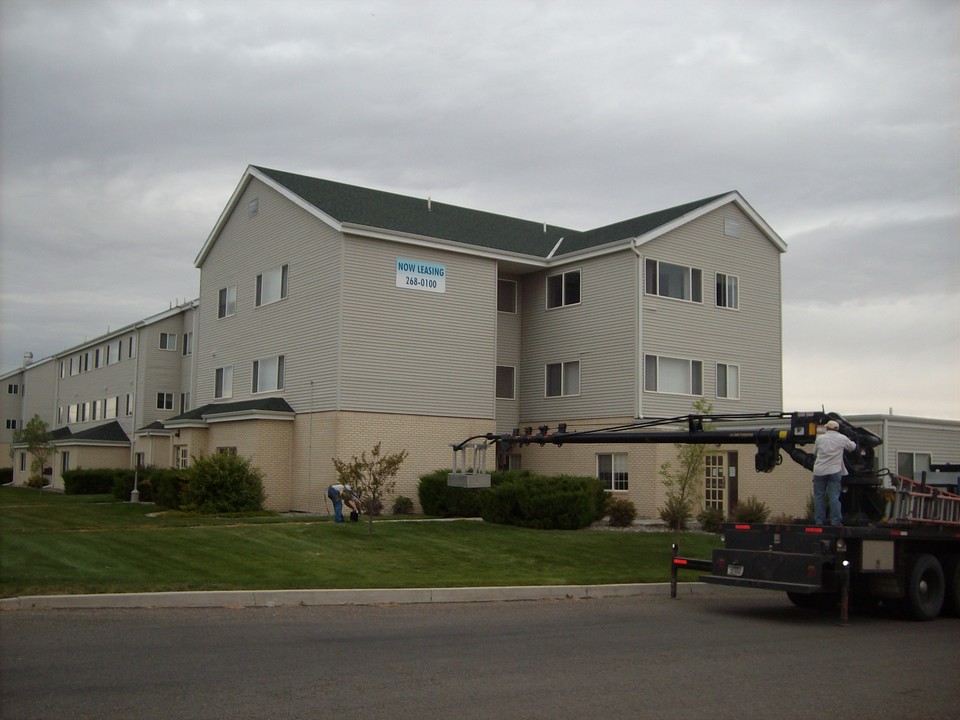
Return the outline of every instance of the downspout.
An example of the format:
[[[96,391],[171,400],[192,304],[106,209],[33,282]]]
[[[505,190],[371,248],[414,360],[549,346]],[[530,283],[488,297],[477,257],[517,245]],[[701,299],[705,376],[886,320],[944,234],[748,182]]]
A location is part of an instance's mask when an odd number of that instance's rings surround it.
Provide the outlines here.
[[[641,287],[643,276],[643,259],[639,247],[639,238],[635,238],[630,242],[630,246],[637,258],[635,284],[636,299],[635,306],[635,326],[637,334],[637,350],[635,358],[636,367],[634,375],[634,384],[636,417],[643,418],[643,381],[642,376],[644,364],[643,357],[643,294]]]

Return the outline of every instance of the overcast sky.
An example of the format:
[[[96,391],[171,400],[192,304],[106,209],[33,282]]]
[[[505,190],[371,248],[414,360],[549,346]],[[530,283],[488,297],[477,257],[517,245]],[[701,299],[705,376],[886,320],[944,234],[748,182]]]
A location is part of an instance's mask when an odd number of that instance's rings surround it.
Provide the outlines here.
[[[17,368],[27,350],[39,359],[199,295],[199,273],[192,263],[249,163],[585,230],[733,189],[737,189],[790,246],[783,258],[784,408],[960,418],[960,2],[940,0],[817,2],[738,1],[310,0],[261,3],[211,0],[1,0],[0,22],[0,372]]]

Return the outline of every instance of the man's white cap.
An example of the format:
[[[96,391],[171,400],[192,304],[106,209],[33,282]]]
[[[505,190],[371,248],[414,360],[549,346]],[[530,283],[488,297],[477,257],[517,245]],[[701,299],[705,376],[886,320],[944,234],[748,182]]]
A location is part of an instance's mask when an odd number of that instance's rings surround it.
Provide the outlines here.
[[[839,430],[839,423],[834,420],[829,420],[825,425],[826,429],[831,430],[835,430],[833,431]]]

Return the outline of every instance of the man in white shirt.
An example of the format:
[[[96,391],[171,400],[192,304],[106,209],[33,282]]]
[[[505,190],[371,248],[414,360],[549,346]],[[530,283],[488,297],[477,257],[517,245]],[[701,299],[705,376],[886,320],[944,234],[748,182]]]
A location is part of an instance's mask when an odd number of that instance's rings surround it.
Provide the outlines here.
[[[830,419],[815,441],[814,454],[816,458],[813,470],[814,521],[818,525],[823,525],[825,521],[826,509],[825,497],[829,500],[830,524],[839,527],[842,523],[840,504],[841,477],[848,474],[844,464],[843,453],[856,449],[856,444],[851,440],[839,432],[839,422]]]
[[[344,502],[359,517],[361,510],[360,498],[359,493],[355,492],[350,485],[338,483],[329,486],[327,496],[333,502],[335,523],[344,523],[343,508]]]

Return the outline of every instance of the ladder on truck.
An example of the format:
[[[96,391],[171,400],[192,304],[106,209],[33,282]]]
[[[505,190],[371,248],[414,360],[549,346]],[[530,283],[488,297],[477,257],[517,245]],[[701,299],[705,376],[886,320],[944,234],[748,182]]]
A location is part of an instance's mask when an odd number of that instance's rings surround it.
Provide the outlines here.
[[[886,515],[889,521],[896,521],[927,524],[956,525],[960,527],[960,494],[901,476],[891,475],[892,487],[887,490]]]

